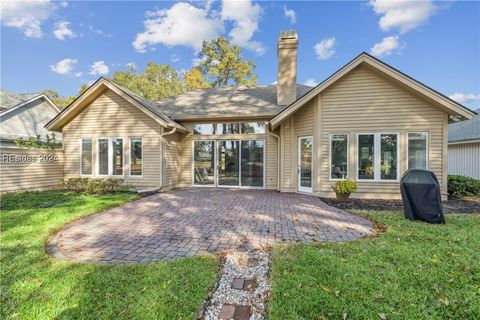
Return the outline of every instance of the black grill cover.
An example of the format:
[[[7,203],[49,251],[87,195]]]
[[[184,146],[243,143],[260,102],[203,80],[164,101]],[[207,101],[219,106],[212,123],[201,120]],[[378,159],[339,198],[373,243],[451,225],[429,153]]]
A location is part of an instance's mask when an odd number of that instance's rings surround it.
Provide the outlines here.
[[[431,223],[445,223],[441,198],[440,187],[437,179],[434,173],[430,171],[417,169],[411,169],[404,174],[401,180],[400,186],[404,210],[405,218],[412,220],[419,220]]]

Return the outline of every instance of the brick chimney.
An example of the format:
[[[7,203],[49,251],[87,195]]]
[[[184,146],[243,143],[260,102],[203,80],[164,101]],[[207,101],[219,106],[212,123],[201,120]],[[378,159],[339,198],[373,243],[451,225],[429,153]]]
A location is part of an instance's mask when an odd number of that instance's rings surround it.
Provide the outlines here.
[[[295,30],[282,30],[280,33],[278,43],[278,71],[277,94],[277,105],[288,105],[296,100],[296,87],[297,65],[298,36]]]

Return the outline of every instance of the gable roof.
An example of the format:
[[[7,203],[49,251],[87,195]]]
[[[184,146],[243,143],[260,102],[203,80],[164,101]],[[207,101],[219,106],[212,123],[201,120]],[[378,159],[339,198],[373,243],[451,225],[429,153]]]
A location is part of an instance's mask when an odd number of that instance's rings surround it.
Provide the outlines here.
[[[24,106],[38,99],[43,99],[59,114],[60,110],[45,94],[41,93],[21,94],[15,93],[11,91],[3,89],[0,89],[0,115],[4,116],[6,114]]]
[[[45,125],[46,128],[53,131],[61,131],[61,128],[69,122],[91,102],[106,90],[110,89],[123,98],[165,127],[175,128],[180,131],[184,132],[187,129],[182,125],[161,113],[159,109],[151,102],[123,87],[108,80],[108,79],[101,77],[93,84],[81,95],[74,100],[71,104]]]
[[[469,120],[450,124],[448,130],[449,130],[448,139],[449,143],[461,142],[476,141],[480,141],[480,115],[477,114],[476,116]],[[480,108],[476,112],[480,112]]]
[[[333,84],[354,69],[361,65],[389,80],[391,80],[399,86],[408,90],[422,99],[436,106],[445,112],[461,120],[471,119],[476,113],[455,101],[423,84],[365,52],[363,52],[340,69],[322,82],[300,98],[295,101],[277,115],[270,121],[272,128],[276,128],[282,121],[295,112],[313,98]]]
[[[155,106],[164,114],[175,120],[184,120],[222,118],[222,119],[233,118],[273,117],[288,106],[282,105],[277,105],[276,96],[276,85],[265,85],[251,88],[238,88],[232,87],[197,90],[174,96],[155,102]],[[298,99],[313,88],[303,85],[297,85],[297,99]]]

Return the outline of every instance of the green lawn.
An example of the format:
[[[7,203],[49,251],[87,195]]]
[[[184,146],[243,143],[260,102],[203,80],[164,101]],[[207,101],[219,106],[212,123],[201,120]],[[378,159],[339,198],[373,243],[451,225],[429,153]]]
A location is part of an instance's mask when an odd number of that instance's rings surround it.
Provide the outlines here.
[[[7,319],[195,319],[210,286],[212,286],[216,278],[218,263],[214,257],[197,257],[157,263],[134,265],[102,265],[62,262],[49,257],[44,250],[45,241],[52,232],[67,222],[82,216],[134,200],[136,196],[131,194],[122,194],[102,196],[90,196],[79,194],[49,191],[9,194],[1,197],[1,234],[0,239],[1,261],[0,300],[1,305],[0,318]]]
[[[275,248],[272,255],[272,294],[269,305],[269,319],[480,319],[480,216],[446,216],[446,225],[432,225],[420,222],[406,221],[400,213],[389,213],[368,213],[372,218],[388,227],[386,233],[376,238],[341,244],[309,245],[299,245]]]

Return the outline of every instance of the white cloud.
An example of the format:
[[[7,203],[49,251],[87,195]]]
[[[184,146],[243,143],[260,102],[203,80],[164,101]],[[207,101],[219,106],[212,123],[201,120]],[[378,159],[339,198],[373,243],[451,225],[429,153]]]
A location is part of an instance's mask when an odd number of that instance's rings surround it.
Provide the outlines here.
[[[458,102],[462,104],[478,100],[480,100],[480,93],[479,95],[471,94],[465,94],[456,92],[450,95],[449,94],[449,98]]]
[[[278,81],[276,80],[272,82],[271,85],[277,85],[278,83]]]
[[[74,38],[78,36],[70,29],[70,27],[71,23],[67,21],[59,21],[54,24],[54,28],[53,33],[56,38],[63,41],[67,38]]]
[[[296,22],[296,12],[292,9],[288,9],[286,5],[283,6],[284,15],[290,22],[291,24],[295,24]]]
[[[8,27],[13,27],[21,30],[26,37],[35,38],[39,38],[43,37],[43,32],[41,27],[42,23],[50,17],[55,10],[55,6],[50,0],[24,1],[6,1],[2,0],[0,3],[0,9],[1,13],[0,18],[2,24]]]
[[[81,77],[82,76],[82,72],[77,72],[73,75],[76,77]]]
[[[221,15],[222,20],[227,21],[233,21],[233,29],[228,33],[233,43],[253,51],[260,55],[265,53],[266,49],[261,42],[251,40],[253,35],[258,29],[258,25],[262,11],[262,7],[258,4],[252,5],[251,0],[234,1],[224,0],[222,4]]]
[[[314,87],[318,85],[318,83],[315,79],[311,78],[309,79],[307,79],[303,84],[307,86]]]
[[[180,2],[167,9],[158,10],[154,12],[147,12],[148,19],[144,21],[145,31],[137,34],[135,40],[132,44],[135,49],[140,52],[145,52],[147,47],[151,47],[157,44],[163,44],[169,47],[180,45],[191,47],[198,52],[201,49],[202,41],[211,39],[221,34],[224,29],[222,21],[218,19],[209,17],[208,10],[197,8],[188,3]]]
[[[113,36],[112,34],[106,33],[103,31],[91,25],[88,25],[87,27],[90,32],[95,33],[104,37],[108,38],[112,38]]]
[[[173,53],[170,57],[171,62],[175,63],[181,60],[181,59],[178,55],[174,54]]]
[[[385,37],[381,42],[374,44],[374,46],[370,49],[370,53],[373,55],[378,57],[385,56],[389,55],[396,51],[400,50],[402,47],[400,43],[399,38],[398,36],[388,36],[390,37]]]
[[[314,46],[315,52],[317,56],[317,59],[321,60],[325,60],[330,58],[331,57],[335,54],[335,50],[334,46],[336,42],[336,41],[335,37],[331,37],[323,40],[318,43]]]
[[[126,66],[129,70],[133,70],[134,71],[138,69],[137,65],[133,62],[130,62],[126,64]]]
[[[416,28],[424,23],[436,12],[437,8],[432,2],[431,0],[399,0],[395,1],[389,0],[371,0],[370,4],[376,14],[381,15],[379,22],[379,26],[384,32],[393,29],[398,29],[402,34]]]
[[[64,75],[69,74],[75,67],[75,66],[78,62],[78,60],[69,58],[67,58],[55,63],[57,64],[50,65],[50,68],[53,72]]]
[[[102,59],[101,61],[97,61],[93,63],[90,67],[89,75],[105,75],[109,73],[109,68]]]
[[[68,2],[66,1],[61,1],[60,4],[60,6],[64,8],[68,7]]]

